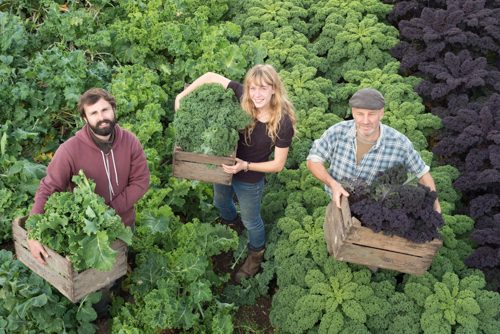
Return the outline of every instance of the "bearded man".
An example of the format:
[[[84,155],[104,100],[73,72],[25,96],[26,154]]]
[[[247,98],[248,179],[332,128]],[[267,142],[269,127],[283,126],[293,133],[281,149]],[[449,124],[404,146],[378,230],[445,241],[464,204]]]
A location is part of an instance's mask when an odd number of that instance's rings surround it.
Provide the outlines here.
[[[71,190],[74,186],[71,181],[73,175],[78,174],[82,169],[86,177],[94,181],[96,185],[95,192],[104,198],[106,204],[113,208],[126,226],[134,227],[135,221],[135,214],[134,205],[146,192],[149,186],[150,175],[144,151],[138,139],[130,132],[120,127],[116,122],[116,105],[115,98],[103,89],[93,87],[80,96],[77,108],[85,124],[77,133],[62,144],[56,151],[47,169],[47,174],[41,181],[35,196],[34,203],[31,214],[43,214],[45,204],[49,196],[55,192],[61,192]],[[42,244],[36,240],[27,240],[30,250],[35,259],[44,265],[48,255]]]

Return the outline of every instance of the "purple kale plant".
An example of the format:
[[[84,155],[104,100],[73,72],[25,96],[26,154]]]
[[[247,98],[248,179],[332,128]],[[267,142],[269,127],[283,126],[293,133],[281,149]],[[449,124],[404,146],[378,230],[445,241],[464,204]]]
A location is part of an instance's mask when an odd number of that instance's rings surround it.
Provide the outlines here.
[[[500,54],[500,12],[496,4],[489,1],[448,0],[444,9],[441,3],[426,3],[427,7],[423,7],[423,2],[400,2],[395,7],[389,18],[393,21],[397,21],[401,36],[401,42],[390,51],[401,63],[401,69],[408,73],[417,71],[418,65],[423,62],[432,62],[443,58],[447,52],[458,52],[465,49],[470,51],[473,57],[481,56],[494,58]],[[407,18],[398,22],[398,18]]]
[[[426,7],[431,7],[437,9],[437,8],[444,9],[446,8],[446,0],[438,0],[425,3],[421,1],[412,0],[414,1],[394,1],[394,6],[392,11],[387,18],[389,22],[396,26],[397,26],[400,21],[405,20],[409,20],[416,17],[419,17],[422,11]]]
[[[464,95],[458,96],[450,96],[450,100],[447,108],[436,108],[431,111],[442,118],[443,127],[437,138],[437,142],[433,148],[433,152],[440,157],[443,162],[448,163],[453,163],[460,171],[467,172],[471,171],[475,172],[493,167],[500,168],[500,111],[498,107],[500,104],[500,94],[492,94],[487,100],[478,102],[470,102]]]
[[[496,214],[491,223],[491,227],[480,228],[476,228],[471,235],[471,238],[478,246],[471,255],[465,259],[465,264],[470,267],[480,269],[484,272],[490,289],[500,291],[500,213]]]
[[[474,94],[479,95],[488,92],[500,92],[500,72],[488,64],[486,58],[483,57],[473,58],[468,50],[462,50],[456,54],[449,52],[445,54],[444,58],[429,62],[423,62],[418,65],[419,70],[424,79],[417,87],[416,90],[424,99],[432,101],[446,100],[449,95],[465,93],[470,96]]]

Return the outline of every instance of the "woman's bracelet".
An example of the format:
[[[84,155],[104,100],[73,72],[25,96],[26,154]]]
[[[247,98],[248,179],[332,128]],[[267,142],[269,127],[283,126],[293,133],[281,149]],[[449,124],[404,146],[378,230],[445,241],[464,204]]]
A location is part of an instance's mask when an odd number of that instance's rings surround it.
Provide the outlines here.
[[[250,162],[246,161],[245,167],[244,171],[247,172],[249,169]]]

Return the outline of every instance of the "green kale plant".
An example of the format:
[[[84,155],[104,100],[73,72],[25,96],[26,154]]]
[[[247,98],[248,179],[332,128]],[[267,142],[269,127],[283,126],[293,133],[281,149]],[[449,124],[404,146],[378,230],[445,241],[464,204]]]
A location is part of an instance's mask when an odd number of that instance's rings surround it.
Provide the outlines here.
[[[47,333],[90,334],[95,333],[96,327],[92,322],[98,317],[91,304],[98,302],[100,298],[100,293],[94,293],[89,295],[77,304],[73,304],[67,299],[63,297],[42,278],[30,270],[19,261],[15,259],[13,254],[6,250],[0,250],[0,300],[0,333]]]
[[[482,274],[477,272],[462,278],[458,277],[455,273],[449,272],[444,274],[442,280],[438,281],[429,274],[419,277],[411,277],[404,287],[405,293],[417,303],[424,310],[420,319],[421,330],[425,333],[494,333],[498,331],[500,297],[498,293],[484,290],[486,283]]]
[[[24,159],[19,159],[15,156],[11,154],[7,154],[2,143],[5,136],[0,139],[0,243],[12,239],[12,222],[16,217],[20,217],[27,214],[29,205],[32,201],[34,195],[38,186],[39,181],[45,174],[45,166],[28,161]]]
[[[186,151],[219,156],[228,156],[235,150],[239,137],[239,130],[242,130],[251,123],[251,117],[242,110],[231,89],[224,89],[220,84],[205,84],[198,88],[182,99],[180,108],[176,113],[174,123],[176,143],[182,150]]]
[[[234,305],[220,302],[217,293],[225,282],[229,281],[229,275],[219,275],[215,272],[211,257],[237,248],[238,240],[235,232],[224,226],[202,223],[198,219],[182,224],[167,205],[159,209],[149,208],[141,212],[134,243],[134,249],[137,253],[136,266],[130,277],[129,286],[131,294],[136,302],[132,305],[122,305],[117,308],[113,321],[112,333],[157,333],[167,330],[176,330],[193,333],[233,333],[232,316]]]
[[[336,81],[344,77],[344,74],[350,70],[368,70],[382,67],[393,60],[388,51],[398,43],[398,30],[382,22],[374,14],[368,14],[363,16],[357,13],[348,10],[340,15],[330,15],[327,19],[325,24],[319,36],[314,42],[312,48],[317,55],[326,57],[325,67],[320,68],[320,71],[326,73],[326,78]]]
[[[115,240],[119,239],[130,245],[132,238],[132,233],[130,228],[123,225],[120,218],[113,209],[106,205],[103,198],[94,192],[95,184],[86,178],[81,170],[78,175],[73,176],[72,181],[76,186],[72,192],[57,192],[51,195],[45,205],[45,214],[31,215],[26,223],[29,238],[37,240],[60,254],[68,256],[76,271],[82,271],[89,268],[93,268],[103,271],[110,270],[115,263],[116,251],[112,249],[111,245]]]

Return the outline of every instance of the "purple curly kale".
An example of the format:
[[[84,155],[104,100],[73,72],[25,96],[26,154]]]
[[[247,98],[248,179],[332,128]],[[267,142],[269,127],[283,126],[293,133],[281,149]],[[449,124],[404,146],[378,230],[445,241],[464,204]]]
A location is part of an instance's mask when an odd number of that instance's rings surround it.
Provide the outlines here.
[[[482,229],[495,228],[500,225],[500,210],[497,209],[495,212],[490,215],[484,215],[479,218],[475,220],[475,228],[478,229]]]
[[[465,0],[448,0],[448,9],[452,11],[460,11],[464,14],[461,24],[467,32],[470,44],[469,47],[475,47],[484,52],[491,51],[497,54],[499,50],[500,34],[500,13],[498,10],[498,4],[490,3],[484,0],[475,1]]]
[[[485,275],[485,276],[487,283],[487,288],[492,291],[500,291],[500,265],[493,268],[486,268],[482,269],[482,270]]]
[[[448,51],[448,44],[458,44],[464,48],[468,39],[465,33],[457,26],[463,20],[463,15],[458,11],[452,12],[445,10],[426,7],[422,11],[420,17],[416,17],[410,20],[404,20],[399,23],[399,28],[401,37],[404,42],[394,48],[392,51],[393,56],[400,59],[402,70],[408,70],[415,69],[419,63],[439,58],[444,52]]]
[[[500,111],[498,107],[500,104],[500,94],[492,94],[485,100],[471,102],[462,95],[451,99],[448,104],[448,108],[434,108],[432,112],[438,114],[443,120],[443,129],[437,138],[438,140],[432,151],[447,163],[452,163],[462,172],[477,172],[491,168],[499,168],[500,164],[500,116]]]
[[[489,153],[487,149],[481,148],[472,148],[467,154],[465,158],[465,164],[461,167],[457,167],[464,172],[477,172],[489,168]]]
[[[339,181],[349,194],[349,200],[353,202],[359,202],[369,197],[370,187],[364,180],[359,179],[355,180],[347,179],[343,179]]]
[[[469,257],[465,259],[465,264],[470,267],[481,269],[485,274],[490,289],[495,290],[500,290],[500,217],[499,208],[500,204],[499,197],[490,196],[490,198],[483,197],[485,205],[488,209],[484,212],[477,212],[481,217],[476,222],[475,229],[471,235],[471,239],[479,246]]]
[[[465,264],[471,267],[480,269],[487,268],[491,268],[495,267],[500,266],[500,248],[495,248],[487,246],[483,246],[476,249],[472,255],[465,259]]]
[[[496,192],[500,187],[500,170],[496,169],[486,169],[476,172],[466,172],[461,174],[454,183],[454,186],[459,190],[463,192],[470,192],[475,193],[479,191],[482,193]]]
[[[472,219],[478,219],[483,216],[487,215],[491,215],[496,212],[500,211],[500,196],[493,194],[488,194],[479,196],[470,201],[469,206],[469,212]]]
[[[476,230],[471,234],[471,239],[475,241],[479,245],[483,245],[492,247],[496,247],[497,251],[500,251],[500,226],[495,228],[491,228]]]
[[[456,166],[461,173],[454,183],[454,187],[461,192],[465,210],[475,221],[475,231],[471,236],[479,247],[467,260],[467,265],[484,270],[490,286],[500,288],[500,252],[496,237],[500,236],[500,110],[500,26],[500,0],[447,0],[445,6],[427,2],[403,2],[395,7],[392,16],[400,19],[399,25],[402,42],[390,51],[400,61],[402,72],[417,75],[423,79],[416,90],[431,108],[431,112],[441,118],[443,126],[432,149],[441,162]]]
[[[463,50],[456,54],[449,52],[446,53],[443,59],[437,59],[433,61],[420,63],[417,67],[425,78],[417,87],[416,91],[422,96],[432,100],[439,100],[453,93],[458,94],[463,93],[472,94],[474,90],[481,90],[482,92],[493,91],[500,92],[500,72],[488,64],[486,58],[483,57],[473,58],[468,50]]]
[[[392,22],[398,22],[402,42],[391,50],[392,55],[401,61],[401,69],[407,72],[415,71],[420,63],[440,59],[448,52],[466,49],[470,51],[474,57],[492,55],[498,55],[500,51],[500,14],[495,4],[486,1],[448,0],[445,7],[432,1],[432,5],[426,3],[429,7],[423,8],[423,4],[412,2],[400,2],[389,16]]]
[[[496,144],[497,145],[491,145],[488,147],[489,159],[493,168],[495,168],[500,169],[500,145]]]
[[[421,1],[417,1],[397,1],[392,11],[388,16],[388,21],[397,26],[397,23],[403,20],[408,20],[412,18],[420,16],[422,10],[426,5],[430,7],[444,9],[446,6],[446,0],[437,0],[430,2],[424,3]]]
[[[380,174],[369,187],[369,193],[362,198],[358,196],[350,197],[351,207],[351,213],[361,221],[363,225],[376,232],[383,232],[384,234],[400,236],[414,242],[421,243],[440,237],[437,229],[444,224],[443,217],[432,208],[437,195],[422,185],[412,185],[407,183],[407,175],[404,166],[398,165]]]
[[[462,94],[458,95],[454,94],[450,94],[447,103],[447,107],[438,106],[431,108],[431,112],[436,115],[443,119],[448,116],[455,116],[460,113],[460,110],[472,108],[469,101],[470,100],[467,94]]]

